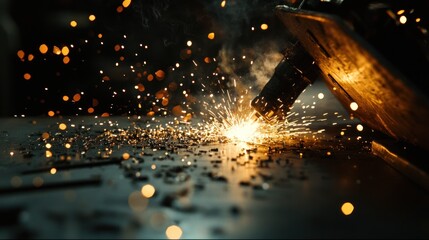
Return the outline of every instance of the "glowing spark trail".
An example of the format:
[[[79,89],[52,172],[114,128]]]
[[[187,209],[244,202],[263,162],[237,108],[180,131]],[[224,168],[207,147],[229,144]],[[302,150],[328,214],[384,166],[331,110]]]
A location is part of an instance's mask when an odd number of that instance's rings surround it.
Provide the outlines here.
[[[247,142],[251,141],[258,136],[259,126],[260,128],[260,123],[251,119],[245,118],[232,118],[233,122],[228,126],[225,126],[225,136],[231,139],[236,139],[240,141]]]
[[[247,90],[240,97],[230,96],[232,95],[229,90],[223,91],[222,89],[223,97],[217,102],[211,94],[211,102],[202,102],[207,111],[210,118],[206,123],[207,129],[211,129],[211,131],[207,133],[213,137],[216,136],[221,139],[225,137],[227,141],[233,141],[253,143],[281,142],[293,135],[290,131],[292,128],[295,133],[303,129],[295,124],[296,123],[287,121],[291,114],[288,115],[284,121],[272,122],[268,123],[260,119],[256,116],[256,113],[250,105],[250,100],[247,100],[251,97]],[[234,88],[231,90],[236,90],[236,86],[234,83]]]

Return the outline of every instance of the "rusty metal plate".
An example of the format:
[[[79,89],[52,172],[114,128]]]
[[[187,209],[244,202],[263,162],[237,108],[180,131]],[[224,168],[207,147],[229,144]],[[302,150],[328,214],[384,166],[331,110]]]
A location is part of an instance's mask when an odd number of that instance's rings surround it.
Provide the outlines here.
[[[408,79],[396,69],[373,47],[349,27],[343,20],[336,16],[293,8],[281,5],[276,7],[276,14],[290,33],[300,41],[303,46],[314,58],[323,73],[325,81],[333,93],[350,112],[350,102],[356,102],[359,107],[353,114],[370,127],[393,137],[398,140],[405,141],[429,150],[429,110],[428,97]]]

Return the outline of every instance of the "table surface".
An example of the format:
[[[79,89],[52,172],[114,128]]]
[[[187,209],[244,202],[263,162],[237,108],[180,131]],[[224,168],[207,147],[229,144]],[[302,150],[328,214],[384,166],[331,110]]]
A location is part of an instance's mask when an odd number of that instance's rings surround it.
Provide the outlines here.
[[[169,118],[151,120],[122,117],[97,118],[86,116],[64,117],[21,117],[0,119],[0,214],[0,238],[98,238],[166,238],[173,225],[178,226],[182,233],[181,238],[405,238],[429,238],[429,193],[370,152],[371,130],[356,131],[358,120],[350,118],[328,99],[324,108],[329,114],[319,113],[327,119],[313,122],[309,127],[310,131],[296,136],[286,136],[280,141],[253,143],[214,140],[204,141],[191,130],[198,127],[198,118],[185,123]],[[59,123],[66,123],[67,130],[59,130]],[[157,136],[149,129],[159,129]],[[49,138],[43,139],[43,133],[49,133]],[[169,127],[176,132],[172,135]],[[51,148],[45,146],[50,142]]]

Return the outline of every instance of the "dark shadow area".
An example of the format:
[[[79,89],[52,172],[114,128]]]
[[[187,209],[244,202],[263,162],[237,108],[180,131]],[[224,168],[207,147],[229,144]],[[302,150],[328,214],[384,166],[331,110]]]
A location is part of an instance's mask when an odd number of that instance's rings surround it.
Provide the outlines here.
[[[14,46],[11,55],[12,64],[10,94],[8,101],[10,108],[7,115],[47,115],[50,110],[59,115],[100,115],[104,114],[123,115],[170,114],[175,105],[192,112],[198,108],[198,98],[204,83],[206,92],[218,93],[220,89],[229,87],[232,74],[246,85],[253,85],[254,77],[249,76],[250,59],[263,58],[267,50],[278,52],[288,44],[287,34],[281,30],[281,25],[273,14],[274,7],[280,1],[227,1],[225,7],[221,7],[221,1],[133,1],[129,7],[122,6],[122,1],[105,1],[99,0],[87,2],[61,0],[63,1],[9,1],[9,15],[16,25],[18,33],[19,46]],[[47,52],[43,54],[39,49],[42,44],[46,44]],[[261,30],[261,24],[267,24],[269,29]],[[67,47],[69,52],[65,55],[60,51]],[[209,33],[215,34],[213,40],[208,37]],[[227,68],[221,65],[228,61]],[[71,26],[73,20],[76,24],[75,28]],[[96,19],[90,20],[91,14]]]

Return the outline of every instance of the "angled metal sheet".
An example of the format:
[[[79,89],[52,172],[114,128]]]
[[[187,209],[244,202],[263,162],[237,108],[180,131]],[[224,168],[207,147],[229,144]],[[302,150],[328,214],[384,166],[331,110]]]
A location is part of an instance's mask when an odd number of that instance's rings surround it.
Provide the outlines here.
[[[428,97],[408,79],[391,65],[388,61],[367,42],[350,28],[343,20],[336,16],[298,9],[281,5],[276,7],[276,14],[290,33],[300,41],[303,46],[314,58],[324,75],[324,79],[332,91],[348,110],[351,102],[356,102],[359,106],[357,110],[351,112],[369,126],[398,140],[405,141],[429,150],[429,105]]]

